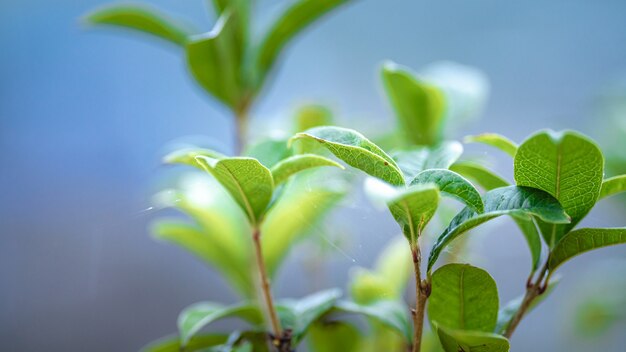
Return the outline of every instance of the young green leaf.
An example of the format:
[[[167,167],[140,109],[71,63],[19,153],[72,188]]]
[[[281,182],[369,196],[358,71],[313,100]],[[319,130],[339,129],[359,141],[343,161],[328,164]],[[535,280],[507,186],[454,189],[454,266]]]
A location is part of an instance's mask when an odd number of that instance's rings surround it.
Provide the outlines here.
[[[292,38],[313,22],[340,5],[350,0],[297,0],[292,6],[288,8],[282,16],[275,22],[267,33],[261,44],[257,58],[257,68],[261,81],[264,79],[268,72],[272,67],[282,50]]]
[[[228,336],[220,334],[197,334],[188,342],[185,350],[190,351],[194,351],[221,345],[227,342]],[[140,349],[140,352],[180,352],[183,347],[178,336],[169,336],[157,340]]]
[[[238,258],[238,253],[233,251],[229,246],[219,240],[220,232],[224,229],[218,228],[213,228],[208,231],[204,231],[196,226],[176,221],[160,220],[152,226],[152,231],[156,239],[167,241],[183,248],[201,259],[220,272],[227,281],[234,287],[236,291],[246,297],[250,298],[254,297],[255,289],[254,279],[249,269],[249,263],[243,261]],[[232,232],[226,232],[225,234],[232,236]]]
[[[86,16],[86,22],[93,24],[98,24],[118,26],[132,29],[149,34],[182,46],[186,44],[188,37],[193,34],[190,29],[185,25],[171,18],[157,10],[146,6],[128,5],[121,4],[106,7],[95,11]]]
[[[218,152],[209,149],[199,148],[184,148],[179,150],[174,151],[166,155],[163,159],[163,163],[170,164],[183,164],[195,167],[199,169],[204,170],[202,166],[196,159],[197,156],[203,156],[215,159],[220,159],[225,157],[224,155]]]
[[[498,334],[504,334],[511,320],[520,308],[524,298],[524,294],[512,300],[502,307],[498,312],[498,317],[496,326],[494,332]],[[546,290],[534,300],[533,300],[525,314],[527,314],[539,304],[544,301],[547,297],[556,287],[560,281],[558,277],[551,279]]]
[[[445,112],[445,96],[440,89],[420,80],[409,70],[392,62],[386,62],[382,69],[382,77],[385,89],[392,106],[396,113],[400,128],[407,142],[416,145],[434,145],[440,141],[443,128],[443,120]]]
[[[327,126],[318,127],[299,133],[292,137],[291,141],[300,139],[309,140],[314,140],[318,142],[336,156],[351,166],[361,170],[372,176],[379,178],[393,185],[404,185],[404,178],[400,170],[392,158],[381,149],[362,135],[356,131],[344,128]]]
[[[626,243],[626,228],[582,228],[570,232],[564,236],[560,242],[555,246],[550,255],[549,260],[549,268],[552,272],[558,267],[573,257],[588,251],[599,248]]]
[[[484,190],[489,191],[496,188],[505,187],[511,184],[503,178],[492,171],[479,164],[469,161],[460,161],[451,165],[449,169],[471,180],[476,184],[483,188]]]
[[[470,182],[458,174],[452,171],[444,169],[431,169],[420,172],[410,183],[410,185],[427,184],[436,184],[441,192],[454,198],[464,203],[478,213],[482,213],[484,211],[484,207],[480,193],[476,189]]]
[[[598,198],[602,184],[604,161],[600,150],[594,143],[586,137],[571,131],[559,132],[543,131],[529,137],[518,149],[514,162],[514,176],[518,186],[526,186],[540,189],[549,193],[557,199],[571,218],[571,224],[547,224],[543,222],[538,223],[545,240],[551,248],[591,210]]]
[[[445,328],[442,326],[437,325],[436,330],[443,348],[447,352],[508,352],[510,347],[508,340],[500,335],[485,332],[469,331],[456,330]]]
[[[524,236],[530,250],[531,254],[531,259],[532,265],[531,269],[533,272],[538,269],[541,262],[542,244],[540,235],[536,225],[533,219],[529,219],[526,217],[513,214],[512,218]]]
[[[435,271],[432,276],[432,291],[428,301],[428,315],[430,319],[451,329],[468,330],[490,332],[495,328],[498,314],[498,293],[495,281],[486,271],[468,264],[448,264]]]
[[[506,153],[514,158],[518,147],[516,143],[505,137],[501,135],[494,133],[485,133],[480,135],[468,136],[464,139],[464,143],[480,143],[488,145],[496,148]]]
[[[302,132],[315,127],[333,125],[333,116],[332,112],[327,106],[311,104],[309,105],[304,105],[298,109],[295,115],[295,129],[294,133]]]
[[[429,184],[425,185],[418,185],[409,187],[400,191],[389,200],[387,204],[391,213],[396,221],[400,226],[404,235],[410,243],[415,243],[428,223],[432,218],[437,210],[439,199],[439,192],[436,186]]]
[[[615,195],[626,191],[626,175],[621,175],[619,176],[612,177],[603,181],[600,194],[599,199],[601,199]]]
[[[263,323],[263,317],[261,312],[256,305],[246,303],[229,306],[224,306],[220,304],[209,302],[200,302],[184,309],[180,314],[177,322],[180,335],[181,346],[186,346],[193,337],[203,328],[211,323],[224,318],[235,317],[242,319],[254,325],[259,325]]]
[[[258,160],[262,164],[270,169],[276,165],[277,163],[293,154],[287,145],[287,139],[283,138],[269,138],[248,146],[244,151],[243,156],[247,156]]]
[[[333,308],[337,300],[341,295],[341,291],[337,289],[329,289],[331,290],[322,291],[305,297],[301,299],[293,300],[283,299],[277,305],[277,309],[281,312],[287,312],[292,317],[283,322],[283,328],[291,329],[296,343],[304,336],[310,325]]]
[[[344,170],[343,166],[331,160],[324,157],[312,154],[298,154],[285,159],[276,164],[271,170],[274,179],[275,185],[279,185],[293,175],[304,170],[324,166],[333,166]]]
[[[226,189],[243,210],[253,226],[258,225],[265,213],[267,207],[271,200],[274,186],[272,176],[270,170],[253,158],[239,157],[216,159],[203,156],[195,157],[205,170],[213,175]]]
[[[463,146],[459,142],[453,141],[445,141],[436,146],[431,147],[425,146],[417,146],[395,152],[391,155],[404,175],[407,183],[411,181],[419,172],[430,169],[447,169],[460,157],[463,152]]]
[[[298,178],[288,184],[280,200],[270,208],[262,224],[261,233],[262,248],[268,273],[270,277],[274,276],[283,260],[295,243],[311,233],[329,211],[345,195],[347,188],[342,185],[331,187],[333,185],[312,183],[308,177]]]
[[[237,39],[240,18],[235,12],[227,11],[220,17],[212,30],[207,33],[191,37],[186,46],[187,62],[193,76],[204,89],[232,110],[239,110],[245,86],[241,68],[243,57],[243,48],[239,46]]]
[[[412,340],[412,327],[407,314],[408,308],[402,303],[396,300],[380,300],[370,304],[364,305],[349,301],[338,301],[335,307],[337,310],[350,313],[361,314],[376,321],[393,330],[399,333],[409,342]]]
[[[546,192],[537,189],[526,187],[510,186],[492,190],[486,193],[482,199],[485,206],[485,213],[479,214],[467,207],[457,214],[435,243],[429,257],[428,270],[430,272],[441,252],[449,243],[457,237],[485,222],[503,215],[518,215],[526,217],[531,215],[550,223],[567,223],[569,218],[556,199]]]

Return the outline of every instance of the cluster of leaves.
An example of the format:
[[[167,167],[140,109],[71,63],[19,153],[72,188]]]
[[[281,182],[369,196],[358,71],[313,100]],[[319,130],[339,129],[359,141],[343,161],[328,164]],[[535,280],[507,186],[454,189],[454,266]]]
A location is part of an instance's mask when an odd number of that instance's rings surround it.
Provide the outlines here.
[[[246,149],[241,156],[229,157],[217,151],[195,147],[176,151],[165,158],[166,163],[189,165],[209,175],[184,177],[179,187],[159,193],[155,198],[159,206],[171,206],[185,213],[190,220],[160,219],[154,226],[155,237],[180,245],[219,271],[243,301],[229,306],[213,302],[198,302],[180,312],[177,335],[148,345],[145,351],[289,351],[306,339],[312,351],[359,351],[404,350],[411,347],[415,351],[509,351],[509,338],[525,314],[542,300],[557,281],[551,278],[556,269],[574,256],[593,249],[626,242],[626,228],[575,228],[599,200],[626,190],[626,175],[604,179],[604,157],[594,142],[575,132],[540,131],[519,145],[497,134],[485,134],[465,139],[499,148],[513,158],[515,183],[511,183],[478,163],[459,160],[464,150],[461,143],[444,139],[449,126],[457,124],[478,112],[488,89],[482,78],[462,67],[433,68],[420,75],[389,61],[382,66],[382,81],[398,122],[397,130],[373,142],[354,130],[334,126],[326,110],[313,107],[300,111],[292,139],[267,139]],[[240,141],[244,139],[248,111],[260,92],[282,50],[303,28],[348,0],[297,0],[258,39],[251,36],[251,0],[213,0],[218,18],[212,30],[204,34],[151,8],[117,4],[88,15],[88,22],[130,28],[170,41],[184,51],[191,74],[206,91],[235,114]],[[372,269],[357,268],[354,273],[347,299],[336,289],[324,290],[300,299],[273,300],[269,284],[290,248],[346,194],[345,178],[327,169],[343,169],[330,155],[367,174],[365,190],[372,200],[385,204],[405,238],[391,241]],[[526,294],[500,307],[496,283],[486,271],[468,264],[449,263],[436,268],[441,254],[453,243],[468,237],[469,231],[504,214],[511,217],[528,243],[532,259]],[[453,198],[465,207],[452,218],[433,244],[423,272],[421,250],[425,230],[437,212],[441,213],[441,196]],[[228,334],[203,333],[211,323],[228,318],[242,319],[241,329]],[[415,308],[411,310],[402,297],[412,271],[415,277]],[[474,83],[474,90],[459,90],[458,77]],[[370,329],[364,334],[353,317],[364,316]],[[422,335],[426,310],[431,329]]]

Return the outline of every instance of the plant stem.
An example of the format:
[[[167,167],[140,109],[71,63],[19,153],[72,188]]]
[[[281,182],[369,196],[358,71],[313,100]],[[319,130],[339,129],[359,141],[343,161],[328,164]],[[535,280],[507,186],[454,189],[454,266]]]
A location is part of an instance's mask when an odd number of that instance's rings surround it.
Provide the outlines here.
[[[548,261],[546,261],[537,278],[537,279],[533,284],[531,280],[528,280],[526,293],[519,308],[514,316],[510,320],[504,333],[504,337],[510,338],[535,299],[545,292],[548,282],[543,282],[548,270]]]
[[[282,344],[281,340],[282,334],[280,323],[275,309],[271,293],[269,281],[263,257],[260,238],[261,234],[259,227],[253,230],[253,239],[256,258],[256,261],[260,276],[262,292],[263,296],[269,316],[272,330],[273,338],[272,342],[275,347],[279,348]]]
[[[414,329],[413,342],[413,352],[420,352],[424,321],[425,309],[426,301],[430,293],[430,284],[426,280],[422,280],[421,269],[421,252],[417,238],[411,246],[412,256],[414,266],[415,278],[416,306],[412,313]]]
[[[235,154],[240,155],[243,151],[245,146],[245,142],[247,137],[249,116],[248,114],[250,106],[250,102],[245,98],[241,103],[239,107],[235,111],[235,122],[236,126],[235,139]]]

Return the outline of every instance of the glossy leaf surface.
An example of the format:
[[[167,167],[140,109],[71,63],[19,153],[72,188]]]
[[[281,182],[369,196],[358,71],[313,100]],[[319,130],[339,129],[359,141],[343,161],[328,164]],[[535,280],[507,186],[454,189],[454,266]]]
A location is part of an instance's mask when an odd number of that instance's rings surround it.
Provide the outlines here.
[[[494,218],[504,215],[517,215],[528,218],[529,214],[547,222],[562,223],[567,223],[569,218],[555,198],[543,191],[526,187],[509,186],[495,189],[486,193],[483,197],[483,202],[485,206],[485,213],[479,214],[467,207],[457,214],[435,243],[429,257],[428,270],[431,270],[441,252],[452,240],[475,227]]]
[[[463,152],[463,147],[459,142],[453,141],[447,141],[432,147],[423,146],[413,147],[394,152],[392,156],[405,176],[407,184],[419,173],[425,170],[432,169],[447,169],[460,157]]]
[[[484,207],[480,193],[476,189],[470,182],[458,174],[452,171],[444,169],[430,169],[420,172],[410,183],[410,185],[428,184],[431,183],[437,185],[441,193],[448,195],[462,202],[480,214],[484,211]]]
[[[621,175],[612,177],[603,181],[599,198],[600,199],[612,196],[626,191],[626,175]]]
[[[297,300],[289,300],[285,299],[281,300],[277,307],[278,312],[281,317],[283,328],[292,329],[294,338],[297,341],[303,337],[310,325],[333,308],[337,300],[341,295],[341,291],[337,289],[331,289],[313,294]]]
[[[216,159],[200,156],[196,158],[205,170],[213,175],[225,188],[244,211],[252,225],[258,224],[263,216],[267,207],[271,200],[274,186],[272,176],[270,170],[253,158],[239,157]]]
[[[465,331],[449,329],[441,326],[437,326],[437,333],[443,348],[447,352],[505,352],[509,351],[509,344],[508,340],[500,335],[485,332]]]
[[[463,140],[467,143],[480,143],[488,145],[496,148],[504,152],[510,156],[514,158],[518,147],[516,143],[505,137],[501,135],[493,133],[485,133],[480,135],[468,136]]]
[[[549,267],[552,271],[570,259],[580,254],[599,248],[626,243],[626,228],[582,228],[570,232],[564,236],[560,242],[555,246],[551,253],[549,260]]]
[[[428,303],[428,313],[429,319],[452,329],[492,332],[496,325],[499,305],[498,294],[496,283],[485,270],[465,264],[448,264],[435,271],[432,276],[432,291]]]
[[[514,176],[518,185],[531,187],[543,190],[549,193],[557,199],[571,218],[571,224],[547,224],[539,221],[539,226],[548,245],[552,247],[586,215],[594,205],[598,198],[603,180],[603,170],[604,164],[603,157],[598,147],[586,137],[571,131],[559,132],[543,131],[533,135],[521,144],[515,157],[514,166]]]
[[[314,140],[318,142],[336,156],[351,166],[361,170],[372,176],[379,178],[393,185],[404,185],[404,178],[401,171],[397,166],[394,160],[381,149],[358,132],[345,128],[326,126],[317,127],[295,135],[292,140],[304,139],[307,140]]]

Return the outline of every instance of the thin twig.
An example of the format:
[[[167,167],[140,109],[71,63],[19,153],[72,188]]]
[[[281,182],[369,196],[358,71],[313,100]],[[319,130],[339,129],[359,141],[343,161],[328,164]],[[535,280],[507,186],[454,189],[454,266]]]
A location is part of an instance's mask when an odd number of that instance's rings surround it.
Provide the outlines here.
[[[421,348],[421,343],[423,331],[425,308],[426,301],[430,293],[430,285],[426,280],[422,280],[421,273],[421,252],[417,238],[411,246],[412,256],[414,266],[415,278],[416,306],[412,313],[414,329],[413,340],[413,352],[420,352]]]

